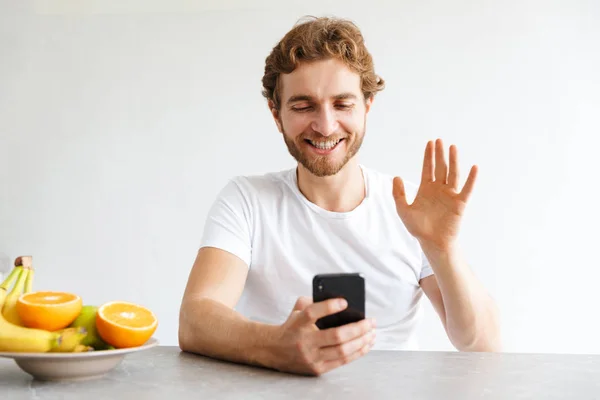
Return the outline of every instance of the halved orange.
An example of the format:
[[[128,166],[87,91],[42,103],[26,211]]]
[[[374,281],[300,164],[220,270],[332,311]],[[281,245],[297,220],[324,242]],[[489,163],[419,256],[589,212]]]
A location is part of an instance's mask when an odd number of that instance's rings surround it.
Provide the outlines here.
[[[153,312],[147,308],[141,305],[124,301],[112,301],[99,306],[96,316],[96,327],[99,335],[105,342],[117,348],[124,348],[137,347],[146,343],[156,331],[158,324],[157,318]]]
[[[68,327],[75,319],[79,314],[82,308],[82,298],[76,294],[64,292],[52,291],[39,291],[22,294],[18,299],[16,305],[17,312],[24,326],[31,328],[43,329],[50,331],[56,331]]]

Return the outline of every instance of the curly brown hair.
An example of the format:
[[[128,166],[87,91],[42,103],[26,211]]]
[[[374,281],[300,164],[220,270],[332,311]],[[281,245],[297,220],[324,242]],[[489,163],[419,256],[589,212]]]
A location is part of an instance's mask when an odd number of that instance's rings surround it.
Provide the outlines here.
[[[366,100],[385,88],[385,81],[374,72],[374,65],[372,57],[365,45],[363,35],[355,23],[346,19],[326,17],[309,17],[302,23],[302,19],[280,40],[266,59],[266,63],[262,80],[263,89],[262,93],[265,98],[272,101],[275,109],[279,111],[281,103],[280,82],[279,78],[282,73],[287,74],[292,72],[300,63],[334,58],[342,61],[352,70],[360,75],[362,91]]]

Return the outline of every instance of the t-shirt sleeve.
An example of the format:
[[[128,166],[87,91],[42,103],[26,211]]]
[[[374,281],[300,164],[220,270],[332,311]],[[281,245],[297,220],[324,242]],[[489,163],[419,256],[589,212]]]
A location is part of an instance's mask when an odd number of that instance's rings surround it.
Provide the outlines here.
[[[251,262],[251,223],[252,219],[250,201],[247,195],[242,189],[236,180],[230,180],[219,192],[208,213],[205,223],[203,234],[201,239],[200,248],[205,247],[213,247],[218,248],[233,254],[241,259],[249,266]]]

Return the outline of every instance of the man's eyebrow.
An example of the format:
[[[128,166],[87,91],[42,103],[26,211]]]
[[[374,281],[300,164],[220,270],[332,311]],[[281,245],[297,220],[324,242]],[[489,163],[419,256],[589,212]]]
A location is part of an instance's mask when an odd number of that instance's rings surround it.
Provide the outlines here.
[[[287,100],[286,104],[290,104],[301,101],[307,101],[309,102],[314,100],[312,96],[306,95],[293,95]],[[345,92],[334,96],[332,97],[334,100],[338,100],[357,99],[357,96],[354,94],[349,92]]]
[[[293,95],[288,99],[286,104],[290,105],[289,104],[301,101],[311,101],[314,99],[310,96],[306,95]]]
[[[337,100],[354,99],[354,100],[358,98],[357,97],[355,94],[349,92],[345,92],[347,93],[344,93],[334,96],[334,99]]]

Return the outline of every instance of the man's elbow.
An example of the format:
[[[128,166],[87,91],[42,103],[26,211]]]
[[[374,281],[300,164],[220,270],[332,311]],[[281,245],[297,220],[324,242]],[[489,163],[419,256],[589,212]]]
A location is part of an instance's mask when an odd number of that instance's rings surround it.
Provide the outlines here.
[[[193,342],[191,332],[191,328],[187,318],[186,317],[186,311],[185,306],[182,306],[179,317],[178,336],[178,344],[180,349],[185,352],[192,352]]]
[[[186,333],[183,328],[180,324],[178,331],[178,344],[180,349],[184,352],[190,352],[190,342]]]
[[[476,323],[472,330],[466,334],[452,335],[451,341],[457,350],[465,352],[502,352],[502,346],[500,324],[498,311],[496,307],[492,306],[484,319],[480,323]]]
[[[501,342],[499,336],[495,334],[481,334],[483,335],[476,336],[470,340],[454,341],[453,344],[458,351],[465,352],[502,352]]]

